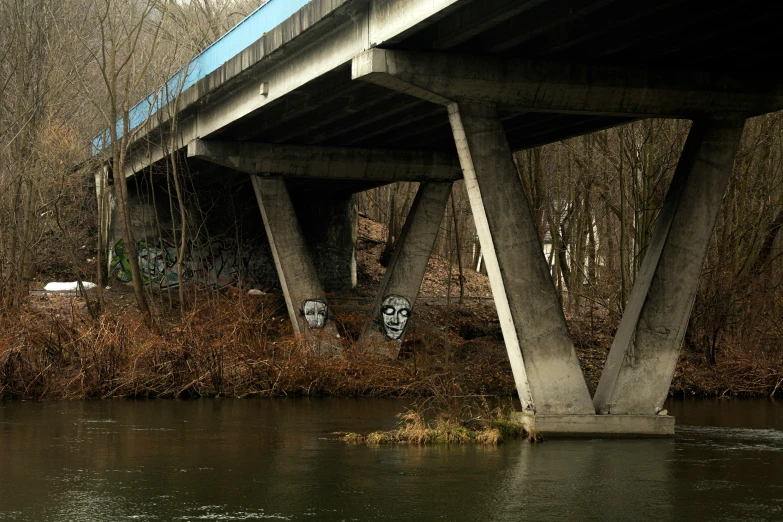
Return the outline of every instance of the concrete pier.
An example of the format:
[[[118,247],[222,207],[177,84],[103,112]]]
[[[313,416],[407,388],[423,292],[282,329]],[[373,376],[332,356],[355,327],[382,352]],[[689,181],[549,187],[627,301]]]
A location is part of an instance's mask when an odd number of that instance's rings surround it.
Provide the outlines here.
[[[107,164],[95,170],[95,183],[97,203],[98,223],[98,228],[97,249],[101,254],[99,258],[103,263],[103,266],[108,268],[110,259],[109,250],[111,226],[112,222],[113,194],[109,184],[109,168]]]
[[[389,356],[393,358],[397,356],[415,305],[426,269],[451,191],[452,182],[429,182],[421,184],[419,188],[374,301],[369,320],[364,329],[362,336],[362,344],[369,350]]]
[[[539,239],[502,125],[494,106],[452,103],[447,107],[470,202],[516,384],[524,409],[547,414],[585,414],[594,413],[589,394]]]
[[[604,368],[594,399],[596,411],[603,414],[654,414],[661,409],[668,393],[696,294],[703,265],[733,165],[745,119],[740,117],[733,119],[709,119],[695,121],[691,129],[651,240]]]
[[[324,337],[337,338],[337,333],[334,323],[329,316],[328,302],[314,266],[284,180],[279,178],[263,178],[256,176],[251,176],[254,188],[291,321],[295,335],[301,335],[312,331],[323,332]]]

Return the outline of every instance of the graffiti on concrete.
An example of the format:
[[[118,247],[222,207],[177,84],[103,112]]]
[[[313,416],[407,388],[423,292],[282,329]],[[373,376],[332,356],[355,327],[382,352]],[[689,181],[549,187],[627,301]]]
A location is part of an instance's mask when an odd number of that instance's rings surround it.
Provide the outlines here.
[[[159,282],[165,275],[169,267],[176,264],[176,257],[172,256],[166,244],[161,248],[149,244],[141,239],[137,244],[137,255],[143,283],[147,285],[153,282]],[[122,282],[130,282],[132,278],[129,261],[123,240],[119,240],[114,247],[114,256],[110,259],[109,269],[112,276]],[[176,276],[176,267],[174,275]]]
[[[182,280],[180,281],[177,268],[178,250],[176,246],[164,239],[159,239],[156,244],[141,240],[137,242],[137,256],[142,280],[145,285],[155,285],[161,288],[175,287],[182,283],[190,282],[204,286],[221,287],[238,284],[244,286],[265,285],[274,280],[271,260],[257,247],[250,243],[242,243],[238,249],[233,239],[220,238],[202,242],[187,240],[182,265]],[[110,274],[120,282],[131,282],[132,276],[125,246],[121,238],[114,246],[114,253],[109,264]]]
[[[410,315],[411,309],[409,301],[404,297],[397,295],[387,295],[382,302],[380,313],[380,317],[384,333],[389,340],[401,340]]]
[[[328,306],[324,301],[317,299],[305,301],[302,308],[305,319],[309,328],[323,328],[328,318]]]

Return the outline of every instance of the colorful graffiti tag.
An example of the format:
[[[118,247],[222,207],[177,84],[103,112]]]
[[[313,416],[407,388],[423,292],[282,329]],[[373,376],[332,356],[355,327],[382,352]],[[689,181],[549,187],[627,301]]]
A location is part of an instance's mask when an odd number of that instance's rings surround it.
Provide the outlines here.
[[[231,239],[222,238],[204,242],[187,241],[182,264],[182,282],[178,274],[177,262],[178,248],[163,238],[154,243],[141,240],[137,242],[137,257],[142,280],[145,285],[155,285],[161,287],[176,287],[181,283],[192,282],[202,286],[221,287],[238,284],[243,286],[262,285],[266,286],[274,284],[276,279],[271,258],[266,252],[251,243],[244,243],[239,246]],[[114,253],[109,264],[109,271],[112,277],[121,282],[130,282],[132,278],[127,252],[122,239],[114,245]]]
[[[161,241],[162,248],[150,244],[140,239],[136,246],[142,280],[145,285],[156,283],[160,284],[163,279],[173,275],[176,282],[176,256],[171,253],[175,251],[167,245],[165,241]],[[109,271],[113,277],[122,282],[130,282],[132,278],[129,261],[124,243],[122,239],[114,245],[114,256],[110,259]],[[170,268],[174,266],[174,273],[170,273]]]

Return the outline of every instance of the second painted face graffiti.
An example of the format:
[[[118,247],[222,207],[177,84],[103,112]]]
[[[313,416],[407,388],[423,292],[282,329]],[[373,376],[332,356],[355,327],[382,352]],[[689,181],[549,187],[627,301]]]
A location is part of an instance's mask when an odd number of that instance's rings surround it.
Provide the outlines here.
[[[302,309],[305,319],[309,328],[323,328],[328,317],[328,308],[325,302],[318,300],[308,300],[304,302]]]
[[[411,310],[410,302],[404,297],[397,295],[390,295],[385,297],[382,303],[380,313],[380,317],[384,333],[389,340],[397,340],[401,339],[407,325]]]

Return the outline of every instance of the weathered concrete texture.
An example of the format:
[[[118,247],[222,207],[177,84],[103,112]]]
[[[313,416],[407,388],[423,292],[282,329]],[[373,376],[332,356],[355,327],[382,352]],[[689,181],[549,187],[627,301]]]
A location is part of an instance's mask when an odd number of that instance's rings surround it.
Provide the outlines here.
[[[352,61],[352,77],[369,81],[438,103],[443,103],[442,98],[496,105],[507,108],[546,112],[643,117],[691,117],[719,111],[754,115],[773,111],[783,106],[783,83],[774,76],[743,73],[718,73],[710,71],[652,68],[598,64],[586,64],[513,59],[500,57],[462,55],[453,53],[429,53],[379,49],[370,49]]]
[[[161,110],[148,120],[139,136],[144,136],[168,121],[170,112],[178,112],[178,143],[186,144],[196,138],[209,138],[239,120],[255,113],[313,80],[334,71],[368,48],[397,41],[432,17],[440,17],[439,13],[455,4],[459,0],[375,0],[354,2],[346,0],[311,0],[301,9],[177,97],[177,111]],[[129,155],[125,176],[131,176],[146,166],[165,157],[169,153],[162,147],[149,147],[149,140],[144,140]],[[314,96],[307,104],[317,107],[322,101]],[[260,86],[266,84],[266,95],[260,95]],[[209,95],[209,103],[201,103]]]
[[[355,244],[356,245],[358,221],[358,201],[356,195],[333,196],[327,197],[308,197],[294,198],[293,204],[320,281],[325,291],[337,291],[355,288],[357,281]]]
[[[512,420],[519,423],[527,430],[532,431],[546,439],[557,438],[591,438],[595,437],[608,438],[633,438],[674,437],[675,418],[671,416],[659,415],[547,415],[518,412],[513,415]]]
[[[369,320],[364,329],[362,336],[362,346],[393,358],[397,356],[408,324],[411,318],[428,263],[440,226],[451,191],[452,182],[428,182],[420,186],[404,225],[374,302]]]
[[[506,345],[523,407],[539,413],[556,414],[585,414],[594,412],[561,306],[544,257],[536,228],[500,120],[494,107],[468,104],[450,104],[449,115],[471,205]]]
[[[262,216],[289,314],[295,334],[300,335],[312,330],[321,330],[326,337],[337,338],[337,333],[334,323],[328,316],[328,303],[308,249],[284,180],[277,178],[263,178],[256,176],[251,176],[256,196]]]
[[[458,160],[455,156],[443,153],[426,151],[370,149],[289,145],[246,142],[227,142],[196,139],[190,142],[187,148],[188,157],[201,159],[250,174],[272,174],[301,178],[350,180],[402,181],[454,180],[462,178]]]
[[[159,230],[157,224],[161,221],[171,223],[170,213],[159,201],[156,207],[148,199],[140,197],[135,191],[129,190],[130,194],[128,200],[128,218],[130,222],[130,227],[134,237],[139,242],[159,236]],[[110,216],[106,224],[108,228],[108,246],[109,252],[118,241],[122,239],[122,225],[117,207],[112,194],[109,210]],[[110,252],[109,259],[113,256]]]
[[[695,297],[704,261],[731,172],[743,127],[744,119],[695,121],[691,129],[655,229],[611,349],[594,398],[596,412],[616,414],[653,414],[662,407],[670,386]]]

